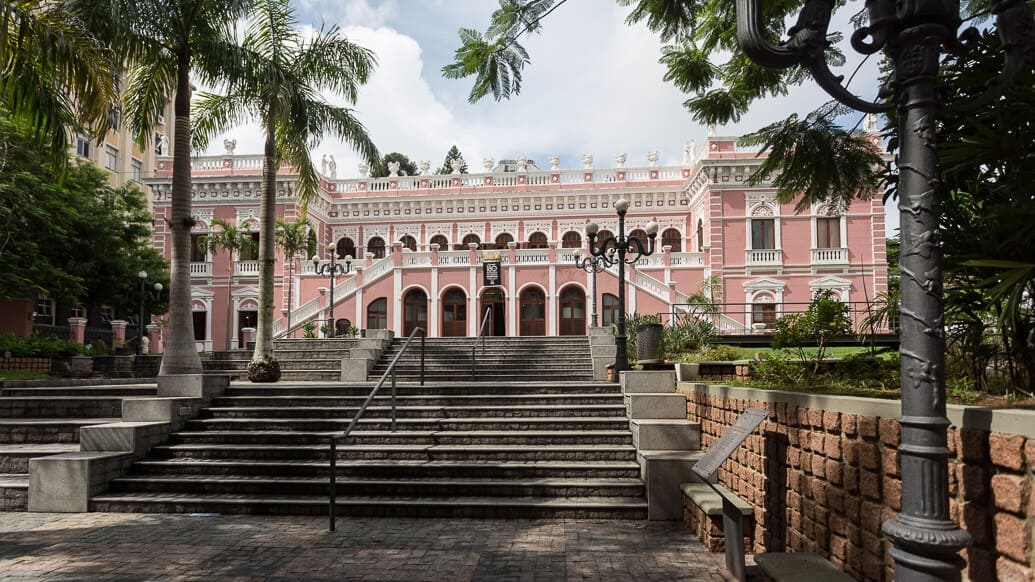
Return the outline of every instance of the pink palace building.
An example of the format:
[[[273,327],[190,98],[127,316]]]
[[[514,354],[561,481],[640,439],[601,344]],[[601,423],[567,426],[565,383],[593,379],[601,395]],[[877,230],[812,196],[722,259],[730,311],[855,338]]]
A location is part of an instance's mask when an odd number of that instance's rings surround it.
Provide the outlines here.
[[[314,249],[326,260],[332,244],[339,258],[353,255],[352,272],[336,280],[333,296],[336,328],[389,329],[403,336],[419,325],[432,337],[477,335],[485,311],[490,313],[490,335],[585,335],[592,316],[593,276],[575,266],[575,251],[586,246],[585,224],[596,221],[604,238],[617,230],[616,200],[629,200],[625,234],[639,237],[650,220],[659,223],[656,252],[627,268],[627,313],[680,315],[689,298],[710,281],[710,292],[724,307],[715,321],[722,333],[762,333],[783,313],[800,309],[819,290],[831,290],[843,301],[859,305],[887,288],[884,211],[879,194],[846,207],[814,206],[809,213],[795,214],[793,204],[777,204],[772,186],[747,186],[746,179],[760,162],[756,152],[737,149],[734,137],[710,137],[698,151],[686,146],[681,166],[657,166],[657,153],[648,153],[646,166],[626,167],[626,156],[619,153],[612,168],[595,168],[592,156],[584,155],[582,169],[559,169],[557,156],[550,156],[550,169],[539,169],[522,159],[507,164],[484,160],[484,173],[427,175],[427,162],[418,176],[336,178],[333,163],[324,166],[321,191],[308,208]],[[227,308],[232,310],[230,337],[232,346],[243,346],[256,323],[259,269],[254,255],[244,255],[231,266],[226,253],[208,253],[198,244],[191,266],[195,334],[199,350],[225,349]],[[217,217],[258,231],[261,156],[225,154],[192,160],[194,233],[200,240]],[[275,335],[301,336],[294,328],[309,320],[329,320],[330,279],[317,275],[307,257],[281,257],[277,266]],[[151,185],[154,197],[156,247],[170,255],[170,234],[165,225],[170,210],[171,158],[159,158]],[[596,294],[600,325],[610,325],[618,314],[616,267],[597,274]],[[294,197],[296,176],[287,168],[278,175],[278,217],[291,222],[301,210]],[[501,284],[485,287],[482,263],[499,256]]]

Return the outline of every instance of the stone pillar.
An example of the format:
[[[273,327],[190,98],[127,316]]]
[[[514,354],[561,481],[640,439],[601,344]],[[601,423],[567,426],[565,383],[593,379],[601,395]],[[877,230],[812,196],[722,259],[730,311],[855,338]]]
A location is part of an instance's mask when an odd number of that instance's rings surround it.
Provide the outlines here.
[[[478,243],[468,243],[469,250],[470,256],[470,265],[473,267],[477,266],[478,262]]]
[[[436,266],[439,265],[439,244],[433,243],[429,244],[430,256],[430,261],[432,266]]]
[[[148,324],[146,327],[147,337],[149,340],[149,349],[144,353],[161,353],[164,351],[164,347],[162,339],[162,329],[160,325],[154,324]]]
[[[552,264],[556,264],[557,260],[557,255],[558,241],[554,240],[548,243],[549,249],[549,262],[552,266]],[[551,289],[551,293],[555,290]]]
[[[393,265],[400,268],[403,264],[403,247],[402,242],[398,241],[392,243],[392,247]],[[409,251],[408,247],[406,250]]]
[[[68,321],[70,328],[70,340],[76,343],[83,345],[85,344],[85,330],[87,323],[87,319],[82,317],[70,317]]]
[[[112,335],[112,348],[116,350],[124,346],[125,342],[126,327],[128,322],[125,320],[111,320]]]
[[[516,265],[516,250],[518,243],[513,241],[507,243],[508,251],[508,265]]]

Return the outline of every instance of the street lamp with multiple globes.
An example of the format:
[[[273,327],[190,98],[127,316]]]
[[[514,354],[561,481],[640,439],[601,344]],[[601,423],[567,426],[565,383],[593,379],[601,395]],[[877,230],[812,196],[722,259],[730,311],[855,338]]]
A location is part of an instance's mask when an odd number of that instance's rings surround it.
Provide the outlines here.
[[[609,256],[583,256],[582,249],[576,249],[573,253],[574,261],[577,267],[591,274],[591,327],[596,327],[598,322],[597,295],[597,273],[601,272],[615,263]]]
[[[344,265],[336,262],[336,248],[334,244],[330,244],[327,248],[330,255],[330,260],[322,264],[318,255],[314,255],[311,260],[314,266],[314,272],[320,276],[328,276],[330,281],[329,325],[328,326],[327,337],[333,338],[335,334],[334,305],[334,300],[335,280],[337,276],[343,276],[351,271],[353,257],[346,255],[344,259]]]
[[[609,261],[614,261],[618,266],[618,311],[615,370],[616,374],[630,369],[626,347],[625,312],[626,308],[625,295],[625,264],[633,265],[639,258],[653,254],[658,228],[657,222],[650,222],[644,227],[648,237],[647,247],[639,238],[626,238],[625,233],[625,218],[630,202],[625,199],[619,199],[614,205],[619,217],[617,235],[602,240],[597,244],[596,239],[599,227],[596,223],[590,222],[584,227],[588,237],[588,247],[590,255],[594,257],[605,257]]]
[[[148,289],[146,285],[148,273],[142,270],[138,272],[139,286],[137,293],[139,304],[138,337],[137,354],[143,356],[143,338],[145,337],[147,316],[150,305],[158,301],[159,295],[163,289],[163,285],[159,282],[154,283],[152,289]]]
[[[996,101],[1021,70],[1035,63],[1035,22],[1030,5],[1024,0],[993,0],[989,2],[1006,55],[1000,77],[972,102],[950,108],[943,103],[947,91],[938,74],[943,50],[962,56],[978,29],[968,28],[958,35],[962,22],[959,0],[866,0],[868,25],[857,28],[851,37],[851,45],[860,54],[871,55],[883,50],[893,67],[890,83],[880,90],[881,101],[871,102],[852,95],[827,65],[828,31],[835,0],[806,0],[787,41],[772,45],[762,18],[763,0],[737,0],[737,35],[744,52],[759,65],[772,68],[804,67],[831,96],[852,108],[869,113],[887,112],[897,108],[900,174],[898,188],[901,235],[901,369],[902,385],[901,441],[902,507],[899,516],[884,523],[882,529],[894,543],[889,552],[894,561],[896,582],[959,580],[962,563],[957,551],[971,542],[970,535],[956,526],[949,514],[946,398],[942,250],[938,232],[941,190],[938,171],[937,139],[939,113],[966,113]]]

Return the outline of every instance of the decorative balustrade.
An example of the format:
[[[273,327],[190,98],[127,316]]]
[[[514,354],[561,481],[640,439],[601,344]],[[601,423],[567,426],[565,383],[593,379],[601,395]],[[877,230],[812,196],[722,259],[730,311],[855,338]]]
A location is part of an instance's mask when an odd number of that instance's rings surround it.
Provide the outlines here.
[[[470,265],[470,251],[444,251],[439,253],[439,264],[443,266],[457,266],[461,265],[466,266]]]
[[[550,263],[550,254],[548,249],[520,249],[515,251],[515,264],[537,264],[544,265]]]
[[[394,261],[392,256],[388,255],[374,263],[364,271],[364,278],[365,282],[371,282],[379,278],[393,269]]]
[[[206,278],[212,276],[212,262],[191,262],[189,268],[191,277],[199,277]]]
[[[778,249],[752,249],[746,251],[746,266],[782,266],[782,251]]]
[[[410,252],[408,253],[403,253],[403,265],[408,267],[419,266],[427,266],[431,265],[431,252]]]
[[[703,253],[687,253],[675,252],[671,254],[670,265],[680,267],[689,266],[703,266],[704,262],[704,258]]]
[[[259,261],[251,260],[244,261],[236,261],[234,272],[235,276],[259,276],[260,265]]]
[[[811,249],[811,260],[813,265],[848,265],[848,248],[828,248],[824,249]]]

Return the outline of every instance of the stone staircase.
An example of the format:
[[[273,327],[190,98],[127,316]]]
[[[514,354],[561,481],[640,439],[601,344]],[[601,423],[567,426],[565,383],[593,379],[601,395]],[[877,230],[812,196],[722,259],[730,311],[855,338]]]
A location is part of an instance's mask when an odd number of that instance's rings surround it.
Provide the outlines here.
[[[54,386],[44,384],[62,381],[35,381],[7,381],[0,391],[0,511],[25,511],[28,486],[28,460],[32,458],[79,451],[79,433],[82,427],[118,421],[121,414],[123,397],[154,396],[157,390],[155,384],[113,381],[109,383],[95,382],[91,385]]]
[[[614,384],[572,381],[569,369],[566,381],[505,382],[500,379],[445,383],[435,379],[423,387],[411,382],[398,385],[397,432],[391,432],[389,386],[375,399],[347,442],[340,442],[337,455],[338,511],[341,515],[495,517],[646,518],[648,506],[621,390]],[[236,384],[162,446],[156,447],[105,493],[91,498],[91,511],[198,512],[270,514],[324,514],[327,510],[329,461],[328,434],[344,429],[372,387],[368,384],[294,384],[283,382],[271,385]],[[459,344],[442,341],[443,357]],[[580,343],[575,339],[557,343],[559,348]]]
[[[357,344],[355,339],[280,339],[274,340],[274,352],[281,365],[282,381],[338,381],[341,376],[341,359],[349,357],[349,350]],[[227,374],[236,379],[246,377],[247,366],[253,353],[249,350],[234,350],[212,352],[212,358],[203,361],[205,373]]]
[[[472,348],[475,348],[475,369],[480,382],[509,382],[520,381],[543,382],[572,381],[592,381],[593,375],[589,339],[585,336],[551,337],[429,338],[425,340],[425,377],[427,381],[470,381],[472,377]],[[418,340],[416,338],[399,361],[397,373],[399,379],[414,380],[419,377],[420,353]],[[404,339],[395,338],[369,373],[371,379],[379,379],[401,348]]]

